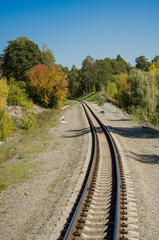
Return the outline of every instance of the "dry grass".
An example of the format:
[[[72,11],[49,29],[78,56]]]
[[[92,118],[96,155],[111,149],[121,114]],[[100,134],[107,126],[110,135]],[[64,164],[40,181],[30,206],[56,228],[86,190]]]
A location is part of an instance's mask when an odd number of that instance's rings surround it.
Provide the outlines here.
[[[20,162],[14,162],[16,161],[5,164],[1,164],[0,169],[0,191],[6,189],[9,185],[14,184],[16,184],[20,182],[24,182],[31,177],[34,171],[35,171],[36,165],[32,163],[29,163],[24,161]]]
[[[0,145],[0,163],[2,163],[7,160],[20,153],[38,153],[44,151],[49,145],[49,141],[54,137],[50,134],[49,133],[49,129],[56,125],[57,121],[58,118],[63,114],[63,110],[55,110],[51,111],[52,110],[41,113],[38,117],[38,121],[37,125],[33,128],[29,129],[30,130],[21,129],[16,132],[15,137],[13,136],[12,138],[8,139],[5,143]]]

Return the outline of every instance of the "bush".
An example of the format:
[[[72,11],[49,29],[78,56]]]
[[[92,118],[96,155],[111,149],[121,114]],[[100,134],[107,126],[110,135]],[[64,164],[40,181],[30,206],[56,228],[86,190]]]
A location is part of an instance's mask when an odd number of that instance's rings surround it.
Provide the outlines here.
[[[115,82],[108,82],[107,86],[107,90],[106,88],[108,96],[114,98],[115,100],[118,92],[117,86]]]
[[[29,110],[25,110],[23,113],[22,122],[24,128],[26,129],[30,129],[36,122],[36,120],[34,112],[30,110],[29,112]]]
[[[13,129],[13,125],[11,117],[7,111],[6,110],[2,110],[1,108],[0,113],[0,140],[4,140],[5,139],[12,133]]]
[[[4,78],[0,79],[0,109],[3,109],[4,108],[6,104],[6,100],[8,95],[9,88],[6,82],[6,80],[7,79]]]
[[[16,82],[12,82],[9,86],[9,92],[7,101],[9,105],[19,105],[23,107],[25,109],[29,109],[32,105],[33,103],[31,99],[29,99],[27,94],[25,90],[25,89],[20,88],[24,86],[23,82],[20,82],[20,84]]]
[[[146,115],[145,109],[143,109],[139,106],[135,107],[136,106],[131,106],[131,111],[129,107],[129,109],[134,116],[143,121],[144,119],[145,121]]]
[[[149,117],[151,123],[157,126],[159,126],[159,113],[156,113],[152,115]]]

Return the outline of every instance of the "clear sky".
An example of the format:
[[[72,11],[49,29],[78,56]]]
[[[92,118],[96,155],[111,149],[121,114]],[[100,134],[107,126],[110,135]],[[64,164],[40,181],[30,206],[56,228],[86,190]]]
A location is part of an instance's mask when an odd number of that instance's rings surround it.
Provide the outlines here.
[[[19,36],[25,36],[39,45],[40,50],[45,42],[53,52],[57,63],[70,67],[75,64],[79,69],[85,57],[89,55],[96,59],[103,59],[107,57],[114,58],[119,54],[128,62],[134,65],[136,57],[143,55],[150,61],[157,55],[159,55],[159,0],[4,0],[0,2],[0,54],[3,53],[3,49],[8,45],[7,41],[16,39]]]

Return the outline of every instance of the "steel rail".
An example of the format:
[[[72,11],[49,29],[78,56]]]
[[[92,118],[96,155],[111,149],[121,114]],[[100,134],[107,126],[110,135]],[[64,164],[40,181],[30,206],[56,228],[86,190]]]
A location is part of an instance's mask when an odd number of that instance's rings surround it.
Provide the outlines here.
[[[90,111],[101,127],[107,138],[109,143],[110,147],[113,151],[110,151],[113,153],[115,161],[117,180],[117,185],[116,202],[115,218],[114,231],[113,240],[116,240],[119,230],[119,221],[120,217],[119,199],[120,198],[119,187],[120,180],[119,175],[119,163],[118,159],[117,148],[112,137],[109,132],[109,131],[104,124],[96,115],[88,105],[84,101],[83,104],[85,104]]]
[[[88,105],[84,101],[80,101],[83,107],[88,120],[90,125],[92,136],[92,147],[91,156],[89,164],[83,184],[79,194],[73,208],[73,213],[71,213],[66,225],[64,231],[59,239],[70,240],[80,236],[77,229],[77,221],[79,218],[80,213],[79,212],[82,206],[84,206],[84,202],[88,196],[88,192],[90,188],[91,181],[98,153],[97,154],[98,146],[97,147],[98,140],[95,128],[89,115],[85,107],[87,107],[102,129],[107,139],[109,146],[111,154],[112,164],[112,176],[113,180],[112,191],[112,202],[110,207],[112,214],[111,212],[110,219],[111,217],[110,223],[111,235],[111,239],[116,240],[118,239],[123,240],[128,240],[124,235],[128,233],[125,229],[126,225],[123,221],[121,225],[121,219],[126,222],[127,218],[124,216],[127,214],[125,210],[126,209],[125,205],[127,204],[126,199],[127,201],[126,194],[126,190],[124,175],[121,161],[119,152],[117,147],[109,131],[105,125],[96,115]],[[115,200],[113,199],[115,194]],[[125,209],[123,210],[121,212],[121,209]],[[122,230],[121,228],[122,225]]]
[[[77,207],[75,211],[72,219],[67,230],[65,235],[63,239],[66,240],[68,240],[72,238],[72,234],[74,227],[75,222],[76,224],[76,218],[78,214],[78,212],[80,208],[83,204],[84,199],[86,192],[87,191],[90,184],[91,178],[91,174],[92,174],[95,163],[97,151],[97,138],[96,131],[94,127],[90,117],[89,117],[88,113],[85,108],[83,104],[82,105],[83,107],[89,123],[90,125],[92,136],[92,148],[90,161],[89,165],[85,178],[85,180],[82,187],[82,192],[78,195],[81,195],[80,201],[78,202]]]

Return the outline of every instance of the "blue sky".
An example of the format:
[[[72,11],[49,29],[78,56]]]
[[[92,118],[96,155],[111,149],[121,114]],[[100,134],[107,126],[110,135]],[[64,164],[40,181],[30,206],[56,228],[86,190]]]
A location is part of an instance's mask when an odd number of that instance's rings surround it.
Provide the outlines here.
[[[4,48],[8,45],[7,41],[16,39],[19,36],[25,36],[39,45],[40,50],[45,42],[53,52],[57,63],[70,67],[74,64],[79,68],[85,57],[89,55],[96,59],[103,59],[107,57],[114,58],[119,54],[128,62],[134,65],[136,57],[143,55],[150,61],[157,55],[159,55],[159,0],[44,0],[13,0],[15,1],[2,0],[0,6],[0,53],[2,53]]]

